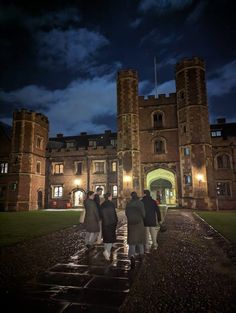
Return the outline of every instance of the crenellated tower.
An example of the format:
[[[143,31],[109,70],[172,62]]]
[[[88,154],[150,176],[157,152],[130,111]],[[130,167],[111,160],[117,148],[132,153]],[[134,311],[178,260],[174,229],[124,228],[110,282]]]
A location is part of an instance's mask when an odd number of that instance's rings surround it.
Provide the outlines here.
[[[15,111],[13,117],[13,126],[12,143],[10,159],[10,163],[8,197],[8,202],[7,206],[9,211],[21,211],[36,210],[44,207],[45,195],[45,175],[46,147],[48,140],[49,123],[47,118],[42,114],[22,109],[24,110]]]
[[[205,63],[199,58],[195,57],[191,59],[186,59],[176,64],[176,82],[177,104],[177,110],[179,130],[179,143],[180,163],[182,194],[182,205],[192,208],[205,208],[214,206],[215,190],[213,173],[212,150],[207,99],[205,76]]]
[[[129,69],[118,72],[117,83],[117,96],[118,118],[118,145],[117,149],[118,157],[118,190],[120,190],[120,195],[118,201],[118,207],[124,208],[126,201],[130,196],[130,191],[136,191],[140,196],[141,189],[140,155],[139,130],[139,117],[138,94],[138,76],[137,71]]]

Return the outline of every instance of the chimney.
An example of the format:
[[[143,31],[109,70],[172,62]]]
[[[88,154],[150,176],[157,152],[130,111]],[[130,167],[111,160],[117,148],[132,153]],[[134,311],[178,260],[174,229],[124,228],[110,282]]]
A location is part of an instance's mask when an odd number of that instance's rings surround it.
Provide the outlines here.
[[[87,132],[81,132],[80,135],[83,136],[87,135]]]
[[[57,138],[63,138],[63,133],[58,133],[57,136]]]
[[[105,130],[105,134],[111,134],[111,130]]]

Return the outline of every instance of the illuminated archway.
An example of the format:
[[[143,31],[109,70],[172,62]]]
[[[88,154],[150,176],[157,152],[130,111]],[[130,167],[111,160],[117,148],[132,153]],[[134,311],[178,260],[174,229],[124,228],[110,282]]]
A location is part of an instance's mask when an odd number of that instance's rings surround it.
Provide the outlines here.
[[[158,198],[158,195],[160,195],[161,203],[164,204],[172,205],[176,205],[176,179],[174,173],[170,171],[165,169],[160,168],[152,171],[147,174],[147,187],[150,191],[153,198],[156,199]]]

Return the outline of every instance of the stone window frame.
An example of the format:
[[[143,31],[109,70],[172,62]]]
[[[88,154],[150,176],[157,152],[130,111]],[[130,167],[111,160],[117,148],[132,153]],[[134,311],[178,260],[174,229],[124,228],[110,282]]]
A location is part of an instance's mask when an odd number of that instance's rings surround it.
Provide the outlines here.
[[[231,181],[227,180],[217,180],[216,183],[216,191],[217,197],[227,198],[231,198],[232,196],[232,185]],[[222,194],[220,193],[219,184],[226,184],[228,185],[228,189],[229,193],[227,194]]]
[[[42,150],[43,150],[43,137],[39,135],[36,135],[36,148]]]
[[[165,125],[165,113],[162,111],[160,110],[156,110],[152,112],[151,115],[151,124],[153,129],[159,129],[164,127]],[[162,117],[162,121],[161,125],[157,125],[155,128],[154,117],[155,115],[160,116]]]
[[[113,198],[117,198],[118,196],[118,185],[116,184],[112,184],[111,186],[111,190],[112,196]]]
[[[214,164],[216,169],[223,170],[227,170],[232,169],[232,156],[227,152],[219,152],[214,158]],[[222,158],[226,156],[227,158],[228,156],[228,161],[227,161],[223,159],[222,160],[222,167],[219,167],[219,158],[222,157]],[[230,166],[225,166],[226,164],[227,162],[229,165]]]
[[[37,159],[36,164],[36,174],[41,174],[41,161],[38,161]],[[39,167],[38,168],[38,166],[39,166]]]
[[[95,194],[98,187],[101,188],[102,188],[102,197],[106,192],[106,183],[95,183],[94,182],[93,187]]]
[[[190,186],[192,186],[192,175],[190,174],[184,174],[184,184]]]
[[[7,162],[2,161],[1,163],[0,161],[0,174],[7,174],[8,172],[9,163]]]
[[[106,174],[106,160],[93,160],[92,163],[93,174]],[[103,171],[96,171],[96,163],[101,163],[105,164],[103,166]]]
[[[52,171],[53,175],[63,175],[64,173],[64,162],[52,162]],[[59,166],[59,170],[57,173],[56,168],[58,166]],[[61,167],[62,165],[62,169],[61,171]]]
[[[157,155],[162,155],[167,153],[167,149],[166,138],[158,136],[159,137],[155,137],[153,140],[153,146],[154,154]],[[163,146],[164,148],[161,152],[157,152],[156,149],[156,142],[159,141],[163,142]]]
[[[75,171],[75,175],[83,175],[84,167],[83,161],[82,160],[80,161],[75,161],[74,164]],[[81,164],[81,171],[79,174],[78,169],[78,164]]]
[[[118,167],[117,162],[116,160],[111,160],[110,163],[110,168],[112,173],[117,173],[117,165]],[[115,164],[115,169],[114,171],[113,164]]]
[[[191,148],[189,147],[183,147],[183,152],[184,156],[190,156],[191,150]]]
[[[58,184],[56,185],[51,185],[52,195],[52,199],[55,199],[62,198],[64,193],[64,186],[62,184]],[[58,195],[55,195],[55,191],[56,187],[58,190]]]

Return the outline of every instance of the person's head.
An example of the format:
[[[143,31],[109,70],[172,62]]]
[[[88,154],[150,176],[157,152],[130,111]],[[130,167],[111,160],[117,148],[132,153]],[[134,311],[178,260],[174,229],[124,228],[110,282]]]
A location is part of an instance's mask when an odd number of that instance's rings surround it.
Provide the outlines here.
[[[143,192],[144,196],[150,197],[150,191],[148,190],[144,190]]]
[[[112,198],[112,194],[109,192],[107,192],[104,196],[105,200],[110,200],[111,202]]]
[[[100,187],[98,187],[96,188],[96,192],[98,195],[102,195],[102,190],[104,190]]]
[[[136,192],[134,190],[132,193],[131,191],[131,196],[132,200],[137,200],[138,198],[138,196]]]
[[[92,199],[93,201],[94,197],[94,192],[92,191],[88,191],[87,194],[87,199]]]

